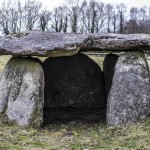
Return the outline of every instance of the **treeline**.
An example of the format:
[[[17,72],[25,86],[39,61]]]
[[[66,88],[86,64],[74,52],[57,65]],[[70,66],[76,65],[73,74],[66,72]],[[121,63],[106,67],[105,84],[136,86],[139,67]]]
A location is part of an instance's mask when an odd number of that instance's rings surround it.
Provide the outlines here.
[[[101,32],[114,33],[119,33],[121,34],[126,33],[130,34],[131,33],[146,33],[150,34],[150,7],[148,6],[143,7],[139,8],[133,7],[129,8],[123,3],[117,5],[102,3],[104,2],[99,2],[95,0],[88,1],[86,0],[82,1],[76,0],[66,0],[65,6],[60,6],[55,8],[51,11],[42,9],[42,4],[38,1],[31,0],[27,0],[23,5],[20,0],[16,1],[8,0],[10,1],[5,1],[1,4],[0,9],[0,29],[2,33],[7,35],[10,33],[14,33],[29,30],[37,30],[59,32],[63,32],[86,33],[97,33]]]

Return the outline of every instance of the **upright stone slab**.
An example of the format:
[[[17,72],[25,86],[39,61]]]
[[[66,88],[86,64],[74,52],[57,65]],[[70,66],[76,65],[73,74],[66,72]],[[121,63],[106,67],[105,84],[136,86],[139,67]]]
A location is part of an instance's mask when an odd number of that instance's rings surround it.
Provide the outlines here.
[[[105,102],[105,98],[103,80],[103,75],[101,70],[99,66],[91,59],[87,56],[83,54],[78,54],[73,56],[67,57],[51,58],[45,59],[47,60],[43,63],[43,67],[45,74],[45,108],[64,107],[85,108],[104,108],[106,104]]]
[[[106,55],[103,63],[104,78],[105,82],[105,90],[106,98],[108,98],[108,96],[112,83],[112,81],[114,73],[114,69],[119,56],[115,54],[111,54],[113,53]]]
[[[5,68],[0,81],[0,112],[2,113],[6,113],[8,117],[9,121],[11,121],[15,122],[19,125],[26,126],[39,126],[42,124],[43,120],[43,116],[44,94],[44,75],[43,70],[41,64],[40,64],[32,58],[24,57],[14,57],[9,60],[9,61]]]
[[[121,56],[118,60],[116,64],[115,71],[114,75],[111,89],[109,93],[107,107],[107,124],[111,126],[113,126],[135,122],[141,118],[147,116],[150,112],[150,82],[148,66],[145,57],[143,53],[139,52],[127,52],[127,53]]]

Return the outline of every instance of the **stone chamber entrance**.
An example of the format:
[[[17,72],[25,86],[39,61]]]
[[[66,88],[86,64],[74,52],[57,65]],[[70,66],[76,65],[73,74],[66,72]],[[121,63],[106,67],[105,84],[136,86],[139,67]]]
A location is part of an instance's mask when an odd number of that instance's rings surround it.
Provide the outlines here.
[[[91,123],[95,123],[106,120],[106,100],[104,84],[104,76],[103,72],[98,64],[86,55],[80,53],[73,56],[67,57],[52,58],[48,58],[44,61],[43,66],[44,71],[45,75],[45,91],[44,114],[44,124],[51,123],[59,123],[78,122]]]
[[[56,123],[63,123],[81,121],[88,123],[104,121],[109,126],[116,126],[124,124],[133,123],[137,121],[141,118],[146,118],[150,113],[150,76],[149,67],[145,56],[144,51],[148,52],[150,48],[150,36],[142,34],[136,35],[102,34],[67,34],[44,32],[36,31],[23,34],[0,37],[0,53],[3,55],[12,55],[0,77],[0,113],[6,115],[9,122],[28,127],[33,126],[42,126],[43,124]],[[106,53],[105,57],[102,56],[105,51]],[[89,55],[91,51],[93,54]],[[42,57],[48,57],[45,59]]]
[[[41,64],[43,68],[45,76],[44,97],[43,117],[43,121],[42,126],[49,124],[59,124],[63,123],[76,122],[89,123],[89,124],[101,122],[106,122],[106,98],[104,84],[104,80],[103,63],[105,55],[101,55],[93,53],[88,55],[89,54],[83,54],[81,53],[76,55],[67,57],[49,58],[39,58],[25,57],[23,58],[30,61],[35,61]],[[14,58],[10,56],[1,56],[1,62],[2,66],[1,73],[1,77],[3,76],[2,73],[5,72],[7,67],[15,71],[16,70],[15,65],[15,59],[22,59],[18,57]],[[25,72],[21,69],[22,70],[21,74],[18,69],[16,73],[17,74],[13,73],[9,79],[16,78],[16,81],[18,81],[20,75]],[[25,60],[24,59],[20,64],[22,67]],[[11,73],[9,72],[7,73],[7,78]],[[5,71],[4,68],[5,64],[6,66]],[[35,83],[38,85],[38,81]],[[10,62],[12,63],[13,60],[13,66]],[[20,84],[22,84],[20,80]]]
[[[108,95],[109,88],[110,84],[105,87],[105,78],[110,78],[106,80],[112,81],[111,80],[113,73],[113,68],[111,72],[109,70],[109,77],[104,77],[104,68],[107,64],[107,70],[109,66],[104,60],[105,54],[98,54],[94,53],[84,54],[81,53],[76,55],[68,57],[48,58],[41,58],[41,60],[38,58],[24,57],[27,59],[36,61],[41,64],[42,64],[45,76],[44,100],[43,117],[43,125],[54,123],[82,122],[87,123],[97,123],[101,121],[106,123],[106,95]],[[12,57],[10,56],[0,56],[3,57],[1,62],[2,66],[1,73],[1,77],[5,65],[7,61]],[[110,55],[116,59],[111,59],[112,63],[116,63],[115,62],[119,56],[111,54],[106,57],[106,60]],[[12,74],[13,78],[19,79],[19,74],[17,78],[18,71],[16,74]],[[8,68],[15,70],[15,66],[11,64]],[[14,63],[15,65],[15,58],[13,58]],[[23,61],[19,64],[23,65]],[[103,60],[105,65],[103,66]]]
[[[107,106],[109,102],[109,94],[116,94],[114,92],[110,93],[111,88],[114,75],[115,67],[119,57],[122,58],[126,53],[111,54],[97,53],[81,53],[71,56],[67,57],[49,58],[38,58],[24,57],[20,62],[22,67],[24,62],[26,64],[25,60],[33,62],[32,61],[38,62],[42,67],[44,71],[44,76],[41,71],[34,70],[35,74],[34,79],[38,80],[35,82],[36,86],[43,84],[36,76],[36,73],[41,74],[39,78],[44,78],[45,85],[44,86],[44,102],[42,106],[38,106],[41,113],[35,115],[41,116],[44,120],[38,120],[40,125],[44,126],[49,124],[76,123],[86,123],[90,124],[97,123],[101,122],[106,123],[106,115],[108,112]],[[15,62],[23,58],[11,58],[6,66],[3,75],[1,71],[1,79],[2,81],[5,74],[9,80],[14,79],[21,82],[16,83],[18,84],[23,84],[20,76],[29,69],[25,68],[26,71],[16,69]],[[13,113],[8,111],[12,111],[16,107],[12,99],[15,98],[15,94],[18,95],[16,91],[17,86],[10,92],[12,93],[10,102],[9,107],[11,107],[10,104],[15,106],[7,110],[7,114],[11,116]],[[145,73],[140,72],[141,77],[146,78]],[[125,69],[126,74],[124,74],[126,80],[126,75],[130,72]],[[6,61],[2,61],[2,68],[4,64],[5,66]],[[134,75],[134,70],[133,68],[130,73]],[[32,111],[33,107],[29,110],[29,106],[26,111]],[[133,57],[134,60],[138,59],[138,57]],[[123,105],[116,102],[114,107],[118,104]],[[117,80],[120,78],[117,74]],[[117,94],[120,94],[118,88]],[[5,60],[9,59],[8,55]],[[134,82],[138,82],[137,78]],[[32,63],[32,70],[34,66]],[[24,123],[23,120],[20,124]],[[115,88],[116,90],[117,86],[116,84]],[[10,73],[12,68],[12,73]],[[123,83],[120,85],[123,86]],[[139,54],[143,55],[142,53]],[[26,87],[22,88],[25,89]],[[121,92],[125,91],[120,91]]]

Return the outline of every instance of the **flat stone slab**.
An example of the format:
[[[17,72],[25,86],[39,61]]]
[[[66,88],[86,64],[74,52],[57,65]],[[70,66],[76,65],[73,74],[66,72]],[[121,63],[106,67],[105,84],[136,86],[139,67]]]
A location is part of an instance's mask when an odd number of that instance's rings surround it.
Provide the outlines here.
[[[31,32],[18,33],[0,37],[0,54],[3,55],[24,56],[40,56],[53,57],[66,56],[70,56],[82,51],[114,51],[143,50],[150,50],[150,35],[144,34],[132,34],[128,35],[114,34],[105,33],[93,34],[85,34],[63,33],[53,33],[49,32],[33,31],[29,31]]]

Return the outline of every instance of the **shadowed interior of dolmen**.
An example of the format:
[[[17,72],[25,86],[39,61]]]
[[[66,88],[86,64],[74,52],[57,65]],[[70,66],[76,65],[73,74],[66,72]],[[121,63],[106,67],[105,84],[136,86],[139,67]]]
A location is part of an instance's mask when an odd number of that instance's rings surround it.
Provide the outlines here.
[[[106,63],[104,59],[103,68],[98,65],[99,62],[96,63],[93,59],[84,54],[79,53],[79,54],[72,56],[68,57],[48,58],[43,62],[43,67],[45,75],[44,108],[44,114],[43,118],[44,120],[43,125],[54,123],[67,123],[72,122],[74,123],[79,122],[92,124],[90,123],[106,122],[106,101],[108,93],[110,88],[114,70],[113,68],[118,58],[118,56],[114,54],[107,55],[106,59],[108,59]],[[105,86],[105,79],[108,80]],[[109,61],[109,57],[113,57]],[[104,74],[108,74],[105,78]],[[111,67],[110,65],[111,62]]]
[[[121,82],[117,83],[119,79],[120,75],[118,77],[114,77],[114,73],[117,61],[120,56],[124,55],[124,53],[112,54],[112,53],[102,56],[103,54],[98,54],[98,57],[103,57],[103,61],[99,62],[94,60],[89,57],[91,56],[80,53],[69,57],[64,57],[48,58],[43,62],[43,66],[45,77],[44,99],[43,120],[43,126],[50,124],[75,123],[85,123],[92,124],[102,122],[106,123],[106,114],[110,112],[108,108],[107,101],[109,95],[113,95],[116,91],[109,94],[110,89],[111,89],[113,77],[116,83],[122,85],[119,89],[120,89],[124,86]],[[142,82],[138,83],[139,77],[137,80],[136,74],[131,70],[131,74],[130,76],[131,80],[128,84],[127,90],[132,90],[133,86],[130,87],[131,81],[137,83],[139,87],[142,86]],[[131,52],[132,58],[129,63],[133,60],[135,61],[139,59],[137,54]],[[121,76],[124,76],[123,72],[121,70]],[[140,108],[134,104],[136,109]],[[134,74],[134,79],[132,79],[132,74]],[[127,74],[130,74],[129,69]],[[136,93],[136,89],[134,92],[132,94]],[[140,52],[138,53],[143,57]],[[122,89],[126,91],[126,88]],[[126,106],[127,109],[130,106]],[[128,57],[126,55],[126,60]]]
[[[45,77],[44,105],[43,114],[43,126],[50,124],[81,123],[85,123],[92,124],[100,122],[106,122],[106,100],[105,87],[103,67],[103,62],[105,54],[88,53],[88,55],[80,53],[73,56],[66,57],[46,58],[42,57],[33,59],[43,66]],[[2,63],[1,70],[1,74],[7,61],[9,60],[11,56],[3,56],[5,60],[1,58]],[[109,54],[112,55],[114,54]]]
[[[43,117],[44,121],[42,126],[44,126],[50,124],[59,124],[78,123],[93,124],[102,122],[105,123],[106,121],[106,109],[95,109],[93,108],[89,109],[83,108],[85,109],[81,109],[70,107],[66,107],[64,108],[56,108],[44,109],[44,115]]]

